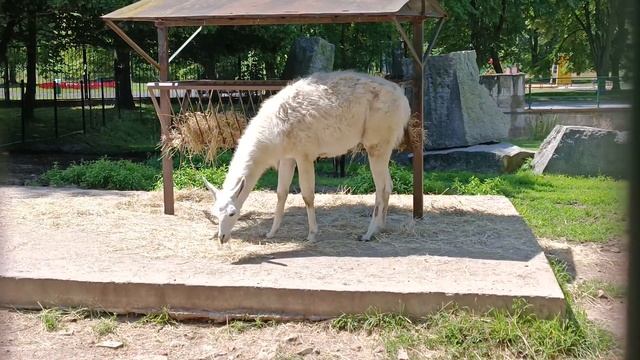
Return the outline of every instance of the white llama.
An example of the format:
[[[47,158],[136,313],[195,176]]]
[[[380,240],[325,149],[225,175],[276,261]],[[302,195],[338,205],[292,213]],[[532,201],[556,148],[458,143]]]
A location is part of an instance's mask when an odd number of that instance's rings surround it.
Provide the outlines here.
[[[376,198],[371,221],[367,231],[360,240],[367,241],[384,226],[392,184],[388,166],[393,148],[399,143],[410,117],[409,103],[400,87],[384,79],[354,72],[335,72],[331,73],[317,73],[289,85],[263,103],[258,113],[250,122],[240,139],[221,190],[204,180],[207,187],[214,195],[212,214],[218,219],[218,238],[221,244],[228,241],[233,227],[239,217],[240,210],[259,178],[268,167],[276,166],[278,170],[277,203],[273,225],[266,237],[273,237],[282,222],[285,203],[296,165],[298,166],[300,188],[307,210],[309,231],[307,240],[314,241],[318,230],[314,206],[315,181],[314,162],[317,157],[334,157],[345,153],[359,144],[363,145],[367,152],[376,190]]]

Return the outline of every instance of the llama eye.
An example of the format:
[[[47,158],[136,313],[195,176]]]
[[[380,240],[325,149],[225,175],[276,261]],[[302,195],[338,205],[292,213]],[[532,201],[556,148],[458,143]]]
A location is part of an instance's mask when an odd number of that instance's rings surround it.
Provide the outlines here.
[[[236,211],[235,210],[231,210],[233,211],[230,211],[228,215],[230,216],[228,217],[234,217],[236,215]]]

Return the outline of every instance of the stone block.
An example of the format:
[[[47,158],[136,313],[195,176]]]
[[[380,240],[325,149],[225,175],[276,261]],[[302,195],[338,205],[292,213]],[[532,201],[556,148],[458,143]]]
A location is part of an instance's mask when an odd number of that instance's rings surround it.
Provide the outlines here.
[[[333,70],[335,50],[335,45],[334,45],[319,37],[303,37],[295,40],[290,50],[282,77],[288,80],[309,75],[316,72],[328,72]]]
[[[525,97],[525,74],[522,73],[518,74],[504,74],[482,75],[479,81],[489,91],[491,96],[496,102],[498,106],[502,111],[509,112],[523,110],[526,104]]]
[[[432,150],[468,146],[497,141],[507,138],[510,125],[510,121],[498,106],[488,90],[479,83],[479,72],[476,62],[476,56],[475,51],[462,51],[443,55],[430,57],[427,64],[425,100],[425,117],[424,121],[427,134],[426,149]]]
[[[498,143],[487,145],[477,145],[468,147],[431,151],[426,151],[424,155],[424,169],[427,171],[465,171],[487,173],[506,173],[513,172],[519,169],[527,159],[533,158],[535,152],[526,150],[514,145],[507,143]]]
[[[611,130],[581,126],[567,126],[557,125],[545,140],[536,154],[532,163],[534,172],[539,174],[548,173],[588,176],[604,175],[618,178],[627,176],[628,158],[626,145],[627,133]]]

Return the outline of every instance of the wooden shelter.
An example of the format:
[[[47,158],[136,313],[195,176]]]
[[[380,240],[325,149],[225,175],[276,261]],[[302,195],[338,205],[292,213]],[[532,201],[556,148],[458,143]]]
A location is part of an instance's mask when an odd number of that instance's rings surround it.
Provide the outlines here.
[[[421,218],[423,214],[423,136],[424,86],[423,81],[425,58],[433,47],[446,15],[436,0],[324,0],[320,1],[306,0],[142,0],[103,16],[103,21],[139,54],[159,70],[159,82],[148,85],[158,112],[163,137],[169,135],[173,111],[170,106],[171,92],[179,90],[186,99],[191,90],[206,90],[213,92],[232,88],[249,90],[254,89],[276,90],[285,85],[271,82],[203,81],[169,82],[169,68],[168,27],[199,26],[298,24],[325,23],[393,22],[416,63],[413,79],[412,121],[408,132],[421,135],[413,137],[413,213],[415,218]],[[116,23],[122,21],[136,21],[151,22],[156,26],[158,35],[158,61],[154,59],[132,40]],[[163,156],[164,213],[174,214],[173,175],[173,164],[170,156]],[[424,50],[424,21],[430,18],[440,19],[426,53]],[[413,39],[408,36],[401,26],[400,22],[411,22]],[[171,56],[176,56],[199,30]],[[156,100],[156,90],[161,101]]]

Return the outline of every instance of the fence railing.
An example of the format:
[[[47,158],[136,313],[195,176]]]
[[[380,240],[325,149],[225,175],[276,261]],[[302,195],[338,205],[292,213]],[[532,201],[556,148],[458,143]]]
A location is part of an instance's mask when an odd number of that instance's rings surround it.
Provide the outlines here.
[[[623,78],[615,77],[579,77],[562,76],[553,78],[526,78],[525,100],[529,109],[536,107],[594,107],[599,108],[603,106],[610,107],[627,106],[630,102],[631,82]]]

